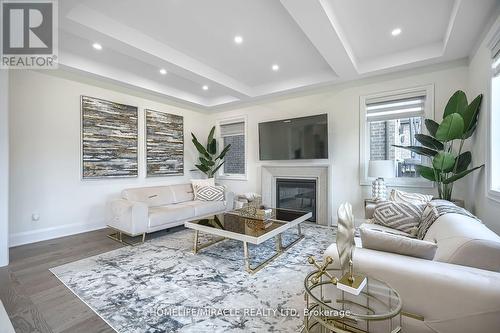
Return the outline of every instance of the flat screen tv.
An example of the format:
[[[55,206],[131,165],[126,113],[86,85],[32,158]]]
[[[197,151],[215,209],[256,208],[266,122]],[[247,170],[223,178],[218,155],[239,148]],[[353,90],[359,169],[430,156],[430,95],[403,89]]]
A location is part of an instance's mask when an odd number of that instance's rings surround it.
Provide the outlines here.
[[[309,159],[328,159],[328,126],[327,113],[319,115],[259,123],[259,150],[260,160],[286,160]]]

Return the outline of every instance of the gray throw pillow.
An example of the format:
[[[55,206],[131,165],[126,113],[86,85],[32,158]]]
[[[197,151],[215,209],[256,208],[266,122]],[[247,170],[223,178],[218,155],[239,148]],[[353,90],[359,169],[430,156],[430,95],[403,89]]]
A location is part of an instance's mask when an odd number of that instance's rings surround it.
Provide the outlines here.
[[[373,222],[378,224],[404,232],[415,236],[422,217],[423,212],[426,205],[416,205],[408,203],[398,203],[389,201],[378,202],[373,215]]]
[[[224,200],[224,196],[225,188],[222,186],[204,186],[202,187],[197,187],[196,190],[195,196],[195,200],[208,201],[222,201]]]
[[[417,193],[411,193],[393,189],[391,192],[389,200],[395,202],[399,203],[422,204],[426,204],[432,200],[433,196],[432,195],[428,195]]]
[[[415,239],[405,236],[387,232],[373,228],[365,228],[361,225],[360,230],[360,234],[363,248],[364,248],[410,256],[429,260],[433,259],[437,250],[437,244],[432,242]]]

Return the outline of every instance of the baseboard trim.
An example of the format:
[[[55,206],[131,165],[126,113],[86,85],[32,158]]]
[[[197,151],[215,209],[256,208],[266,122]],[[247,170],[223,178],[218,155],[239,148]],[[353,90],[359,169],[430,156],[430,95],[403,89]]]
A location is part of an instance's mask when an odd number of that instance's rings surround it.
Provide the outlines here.
[[[100,223],[98,224],[71,224],[59,226],[40,229],[30,231],[11,234],[9,238],[9,247],[13,247],[48,240],[63,237],[96,230],[106,228],[106,223]]]

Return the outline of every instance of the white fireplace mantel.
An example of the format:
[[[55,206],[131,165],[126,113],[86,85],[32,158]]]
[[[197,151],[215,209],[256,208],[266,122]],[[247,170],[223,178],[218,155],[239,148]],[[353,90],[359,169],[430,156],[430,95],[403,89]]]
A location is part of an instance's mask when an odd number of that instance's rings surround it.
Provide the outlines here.
[[[261,182],[262,198],[263,204],[276,208],[276,182],[277,178],[302,179],[316,179],[316,209],[317,223],[323,225],[331,225],[331,211],[329,195],[329,173],[330,166],[326,164],[307,165],[262,165]]]

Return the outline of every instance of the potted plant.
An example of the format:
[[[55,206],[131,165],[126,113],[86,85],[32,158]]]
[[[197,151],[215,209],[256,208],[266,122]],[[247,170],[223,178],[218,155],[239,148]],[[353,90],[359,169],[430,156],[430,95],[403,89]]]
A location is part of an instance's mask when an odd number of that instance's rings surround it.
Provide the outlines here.
[[[470,151],[463,151],[465,141],[471,137],[476,130],[481,103],[483,95],[479,95],[468,105],[466,94],[462,91],[457,91],[452,95],[447,104],[444,111],[443,120],[439,123],[430,119],[425,119],[425,125],[430,135],[422,134],[416,134],[415,139],[423,146],[403,146],[395,145],[395,147],[406,149],[416,153],[430,158],[432,162],[432,166],[417,165],[416,170],[421,176],[436,183],[438,188],[439,198],[452,201],[452,193],[454,183],[474,171],[483,167],[485,164],[469,169],[472,159],[472,155]]]
[[[214,137],[215,127],[214,125],[209,133],[206,146],[204,146],[201,144],[193,133],[191,133],[192,137],[192,141],[194,145],[199,153],[199,164],[194,165],[202,172],[206,174],[209,178],[213,178],[218,170],[225,162],[224,157],[229,150],[231,145],[227,145],[217,156],[217,142]]]

